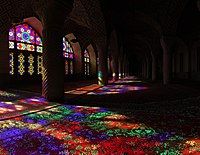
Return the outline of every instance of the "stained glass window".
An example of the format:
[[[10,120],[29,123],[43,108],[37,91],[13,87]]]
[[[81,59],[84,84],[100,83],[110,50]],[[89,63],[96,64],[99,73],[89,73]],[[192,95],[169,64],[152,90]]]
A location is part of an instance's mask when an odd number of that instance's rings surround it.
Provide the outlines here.
[[[65,61],[65,73],[68,74],[69,74],[69,66],[68,61]]]
[[[67,40],[66,37],[63,37],[63,55],[65,59],[65,74],[68,75],[72,75],[74,71],[73,67],[74,53],[72,48],[70,44]]]
[[[15,27],[16,31],[16,41],[28,43],[35,44],[35,32],[32,28],[32,27],[27,24],[20,24],[22,25],[18,25]]]
[[[43,52],[42,40],[38,33],[29,25],[27,23],[23,23],[23,24],[16,25],[9,29],[9,39],[10,59],[9,63],[10,71],[10,75],[22,75],[20,76],[26,75],[30,75],[30,76],[42,74],[42,50]]]
[[[29,74],[32,75],[33,75],[34,71],[34,65],[33,67],[34,61],[34,57],[31,53],[30,56],[28,58],[29,65],[28,70]]]
[[[9,49],[14,49],[14,42],[10,41],[9,42]]]
[[[14,41],[15,39],[15,29],[13,28],[12,27],[9,31],[9,39],[10,41]]]
[[[98,56],[96,62],[97,60],[97,67],[99,64],[99,59]]]
[[[12,76],[14,73],[14,55],[15,54],[11,53],[9,55],[10,57],[9,64],[10,70],[9,72]]]
[[[89,54],[87,50],[85,50],[84,53],[84,74],[86,75],[90,75],[90,58]]]
[[[43,61],[42,56],[38,56],[37,59],[37,73],[38,75],[42,74],[43,65]]]
[[[40,36],[36,33],[36,45],[38,45],[42,46],[42,41]]]
[[[25,71],[25,66],[24,65],[25,59],[24,61],[24,56],[21,52],[18,56],[18,65],[19,63],[18,68],[18,73],[21,75],[23,75]]]

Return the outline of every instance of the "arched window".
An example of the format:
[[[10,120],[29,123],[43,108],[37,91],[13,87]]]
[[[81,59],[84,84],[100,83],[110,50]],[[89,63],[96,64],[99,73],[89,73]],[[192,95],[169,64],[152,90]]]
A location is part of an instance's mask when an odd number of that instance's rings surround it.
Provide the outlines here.
[[[74,53],[72,48],[70,44],[64,36],[63,39],[63,53],[65,60],[65,74],[68,75],[73,75],[74,70],[73,63],[74,57]]]
[[[19,76],[30,75],[28,76],[38,75],[42,74],[42,62],[43,64],[42,57],[42,52],[43,50],[41,37],[39,35],[31,26],[26,23],[24,23],[12,27],[9,31],[9,57],[10,55],[9,64],[10,69],[9,74],[12,75],[21,75]]]
[[[89,76],[90,74],[90,58],[89,54],[87,50],[85,50],[84,53],[84,74]]]

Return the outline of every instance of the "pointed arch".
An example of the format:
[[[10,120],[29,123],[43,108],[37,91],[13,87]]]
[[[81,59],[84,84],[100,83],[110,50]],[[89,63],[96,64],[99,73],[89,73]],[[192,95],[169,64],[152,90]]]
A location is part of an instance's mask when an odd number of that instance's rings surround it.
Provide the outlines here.
[[[27,23],[20,23],[22,24],[15,25],[9,29],[9,54],[10,58],[9,61],[9,65],[10,69],[9,74],[13,76],[19,76],[17,75],[24,76],[34,76],[42,74],[42,56],[43,48],[42,41],[41,37],[34,28]]]

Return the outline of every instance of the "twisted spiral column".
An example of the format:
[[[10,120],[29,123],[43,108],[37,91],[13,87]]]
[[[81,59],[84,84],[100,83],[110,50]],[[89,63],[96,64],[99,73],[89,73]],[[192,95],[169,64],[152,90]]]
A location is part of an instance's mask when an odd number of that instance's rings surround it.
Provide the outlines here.
[[[64,100],[64,67],[63,46],[63,39],[62,39],[64,35],[63,32],[64,22],[67,16],[71,11],[73,7],[73,0],[66,1],[56,0],[50,0],[48,3],[47,8],[42,11],[43,27],[44,27],[43,32],[43,41],[44,45],[43,56],[43,67],[42,88],[42,94],[47,100],[52,101],[60,102]]]

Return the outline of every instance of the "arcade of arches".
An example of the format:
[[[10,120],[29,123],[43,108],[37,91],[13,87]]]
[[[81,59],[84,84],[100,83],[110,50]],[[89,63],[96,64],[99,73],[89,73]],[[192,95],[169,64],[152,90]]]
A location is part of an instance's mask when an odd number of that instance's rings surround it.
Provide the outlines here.
[[[200,154],[200,90],[200,0],[126,0],[122,1],[106,0],[18,0],[0,0],[0,154],[27,155],[31,154],[74,155],[108,155],[112,154],[121,155],[135,155],[152,154],[165,155],[170,154],[179,155]]]

